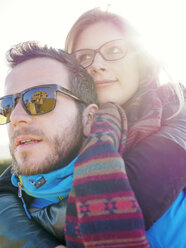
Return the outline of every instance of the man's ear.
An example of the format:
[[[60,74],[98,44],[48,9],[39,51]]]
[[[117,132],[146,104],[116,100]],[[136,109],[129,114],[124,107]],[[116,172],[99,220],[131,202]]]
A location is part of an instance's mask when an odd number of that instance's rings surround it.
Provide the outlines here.
[[[83,113],[83,117],[82,121],[83,125],[83,133],[85,137],[89,136],[91,130],[91,126],[95,116],[96,111],[97,113],[98,107],[96,104],[92,104],[88,105],[84,110]]]

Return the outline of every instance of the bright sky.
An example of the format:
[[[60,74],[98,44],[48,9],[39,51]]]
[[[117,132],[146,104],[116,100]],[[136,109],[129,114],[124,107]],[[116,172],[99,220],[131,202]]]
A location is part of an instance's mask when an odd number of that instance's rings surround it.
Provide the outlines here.
[[[180,80],[186,84],[186,70],[184,66],[186,65],[186,28],[185,0],[0,0],[0,30],[1,34],[0,47],[0,96],[3,96],[3,86],[5,77],[7,72],[7,68],[4,59],[6,51],[13,45],[26,40],[37,40],[54,46],[58,48],[63,48],[66,35],[75,20],[85,11],[94,7],[103,6],[111,4],[114,10],[131,21],[134,26],[139,30],[149,50],[168,65],[172,75],[176,80]],[[4,145],[8,147],[8,140],[5,126],[0,126],[0,145]]]

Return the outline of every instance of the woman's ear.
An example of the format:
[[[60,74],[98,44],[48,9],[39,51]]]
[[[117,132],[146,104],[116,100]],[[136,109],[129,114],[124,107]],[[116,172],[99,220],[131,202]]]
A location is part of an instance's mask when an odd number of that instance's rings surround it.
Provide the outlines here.
[[[85,137],[89,136],[90,133],[93,120],[94,120],[95,114],[97,112],[98,108],[99,107],[95,104],[91,104],[89,105],[84,109],[83,114],[82,125],[83,123],[83,133]]]

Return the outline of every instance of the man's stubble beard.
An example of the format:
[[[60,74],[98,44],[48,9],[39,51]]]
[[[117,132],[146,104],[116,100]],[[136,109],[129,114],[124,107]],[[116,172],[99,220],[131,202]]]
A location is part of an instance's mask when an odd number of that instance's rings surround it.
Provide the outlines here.
[[[64,167],[70,163],[78,154],[82,146],[84,138],[83,135],[82,116],[79,112],[72,125],[64,133],[64,131],[57,135],[53,138],[47,140],[47,144],[51,144],[51,153],[45,156],[45,155],[41,153],[41,157],[43,157],[42,162],[38,162],[33,160],[34,165],[34,169],[30,168],[29,166],[20,166],[15,157],[10,146],[10,152],[12,156],[12,169],[13,173],[25,175],[45,174],[58,169]],[[26,152],[22,154],[22,162],[26,165],[27,159],[31,156]]]

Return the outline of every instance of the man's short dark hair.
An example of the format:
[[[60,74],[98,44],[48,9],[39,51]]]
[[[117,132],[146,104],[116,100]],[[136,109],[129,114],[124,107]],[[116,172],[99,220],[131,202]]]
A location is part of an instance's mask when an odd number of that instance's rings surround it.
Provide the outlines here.
[[[81,67],[74,57],[66,52],[60,49],[56,49],[52,47],[48,47],[47,45],[41,45],[35,41],[29,41],[20,43],[11,48],[7,53],[6,58],[9,65],[12,69],[19,64],[30,59],[37,58],[49,58],[54,59],[62,63],[66,68],[69,73],[69,79],[70,89],[75,95],[83,100],[87,104],[77,103],[78,107],[81,111],[88,105],[92,103],[97,103],[97,98],[95,85],[93,79],[82,66]]]

